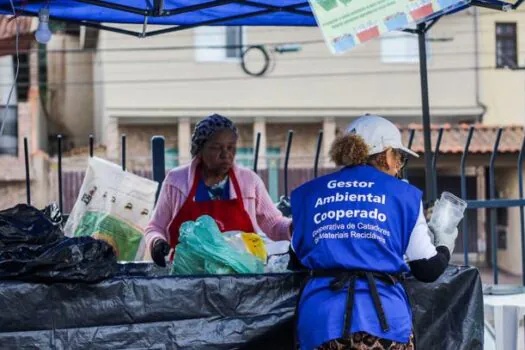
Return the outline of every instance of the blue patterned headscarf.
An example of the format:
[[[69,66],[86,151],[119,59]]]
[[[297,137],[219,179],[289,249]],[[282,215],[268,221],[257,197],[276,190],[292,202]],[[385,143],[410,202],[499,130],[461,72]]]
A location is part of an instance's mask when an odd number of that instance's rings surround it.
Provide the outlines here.
[[[218,114],[213,114],[197,123],[194,130],[192,137],[191,155],[194,157],[201,151],[205,143],[218,131],[228,129],[235,133],[235,135],[238,135],[238,131],[236,127],[231,120],[225,117]]]

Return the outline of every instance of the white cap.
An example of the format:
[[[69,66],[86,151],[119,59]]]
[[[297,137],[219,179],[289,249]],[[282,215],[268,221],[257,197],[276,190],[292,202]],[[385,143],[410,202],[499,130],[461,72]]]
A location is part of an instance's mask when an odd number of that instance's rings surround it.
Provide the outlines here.
[[[372,155],[380,153],[390,148],[402,150],[402,151],[415,157],[419,157],[417,153],[413,152],[402,144],[402,139],[400,131],[393,123],[386,119],[375,115],[365,115],[352,122],[347,128],[345,132],[346,134],[350,134],[354,133],[362,137],[369,148],[369,155]]]

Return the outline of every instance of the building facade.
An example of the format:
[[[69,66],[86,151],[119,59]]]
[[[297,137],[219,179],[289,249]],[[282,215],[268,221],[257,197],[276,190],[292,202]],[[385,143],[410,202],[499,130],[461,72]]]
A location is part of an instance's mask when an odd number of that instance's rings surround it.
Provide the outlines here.
[[[193,125],[205,116],[218,112],[235,120],[240,132],[238,162],[251,167],[257,133],[261,134],[258,166],[274,200],[284,193],[282,168],[289,129],[294,131],[290,162],[290,189],[311,177],[319,130],[324,130],[319,164],[323,172],[334,168],[328,158],[329,146],[338,133],[353,119],[367,113],[383,115],[398,123],[408,141],[408,129],[416,129],[413,148],[422,153],[421,119],[421,95],[417,36],[403,33],[393,33],[360,46],[343,56],[331,56],[317,28],[209,27],[144,39],[88,29],[56,35],[48,47],[47,92],[51,141],[47,150],[54,155],[53,139],[58,132],[64,136],[66,151],[72,150],[64,161],[65,170],[80,173],[86,165],[88,136],[93,133],[101,156],[120,162],[122,136],[126,135],[128,169],[142,173],[151,169],[151,137],[162,134],[166,143],[165,156],[167,170],[190,160],[190,139]],[[434,126],[433,139],[435,145],[439,125],[445,128],[437,171],[442,188],[459,194],[459,164],[469,125],[476,124],[476,135],[467,167],[469,198],[487,199],[487,169],[498,126],[504,126],[504,140],[498,154],[497,171],[498,196],[516,198],[517,192],[516,162],[523,131],[525,104],[521,96],[525,83],[522,71],[509,69],[519,67],[520,61],[519,49],[522,38],[518,36],[522,12],[511,14],[471,9],[441,19],[428,34],[427,42],[431,115]],[[519,210],[498,211],[499,258],[503,269],[515,273],[520,273]],[[489,261],[491,241],[487,212],[480,211],[468,215],[471,223],[469,250],[474,261]],[[421,159],[410,163],[410,177],[414,184],[423,185],[423,163]],[[51,175],[50,199],[56,199],[56,176]],[[80,185],[81,175],[75,175],[71,193]],[[255,77],[247,73],[256,74],[265,68],[266,73]],[[65,201],[71,206],[75,198]],[[56,171],[51,158],[51,171]]]
[[[525,123],[525,69],[525,56],[522,49],[525,45],[525,35],[522,35],[525,24],[525,10],[521,8],[512,12],[498,12],[486,10],[479,11],[478,35],[480,39],[480,50],[479,54],[480,70],[480,95],[486,110],[483,119],[483,123],[489,125],[498,125],[523,127]],[[497,209],[497,231],[495,236],[498,244],[498,264],[502,269],[517,275],[522,273],[522,263],[521,236],[520,217],[519,208]],[[510,164],[499,169],[496,180],[499,198],[519,198],[519,178],[516,164]],[[488,246],[492,245],[492,239],[490,233],[487,237]]]
[[[323,164],[328,165],[328,147],[339,129],[344,127],[350,120],[366,113],[376,113],[393,119],[401,125],[419,121],[421,113],[421,99],[417,43],[417,37],[410,34],[396,33],[363,45],[344,56],[331,56],[317,28],[237,28],[209,27],[144,39],[131,38],[108,32],[99,32],[93,66],[94,86],[94,129],[98,139],[108,147],[109,154],[119,154],[120,135],[126,134],[133,151],[128,159],[138,163],[149,158],[149,140],[152,135],[165,135],[168,155],[176,155],[179,164],[188,161],[191,129],[198,120],[212,113],[219,113],[230,117],[239,125],[241,154],[249,154],[253,148],[256,133],[261,132],[261,165],[265,167],[267,155],[283,154],[288,130],[295,130],[291,166],[303,167],[312,165],[318,131],[324,129]],[[484,111],[475,88],[479,72],[473,69],[476,63],[474,48],[474,17],[467,13],[443,19],[428,38],[429,72],[432,113],[435,122],[468,122],[479,121]],[[223,46],[264,44],[270,59],[268,72],[259,78],[246,75],[241,66],[241,50]],[[265,66],[264,54],[255,49],[246,53],[244,61],[248,71],[256,72]],[[285,48],[281,43],[294,44],[300,51],[278,54]]]

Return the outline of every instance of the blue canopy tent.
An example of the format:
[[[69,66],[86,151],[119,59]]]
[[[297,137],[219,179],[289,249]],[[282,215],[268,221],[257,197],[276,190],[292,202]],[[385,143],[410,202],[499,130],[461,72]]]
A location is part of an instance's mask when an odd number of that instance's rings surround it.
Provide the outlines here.
[[[39,9],[48,6],[51,20],[63,21],[139,37],[146,37],[203,26],[217,25],[226,26],[313,26],[317,25],[308,1],[292,0],[42,0],[0,0],[0,13],[28,16],[38,16]],[[496,0],[463,0],[456,4],[429,16],[419,23],[416,29],[404,29],[419,36],[420,74],[422,98],[422,118],[425,154],[425,186],[427,202],[433,201],[436,197],[431,174],[432,160],[426,50],[426,33],[442,16],[458,12],[471,6],[507,11],[518,8],[524,0],[517,0],[514,4]],[[110,26],[113,23],[128,23],[143,24],[143,31],[139,32]],[[147,24],[163,25],[167,28],[148,31]]]

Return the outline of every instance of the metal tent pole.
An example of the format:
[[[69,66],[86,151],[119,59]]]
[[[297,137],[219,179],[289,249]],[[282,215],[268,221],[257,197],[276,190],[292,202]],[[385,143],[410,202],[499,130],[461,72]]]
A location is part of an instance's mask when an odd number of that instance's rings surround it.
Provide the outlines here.
[[[425,186],[426,202],[428,204],[435,200],[433,190],[432,159],[431,139],[430,118],[429,96],[428,87],[427,53],[426,50],[426,32],[428,28],[426,24],[424,23],[418,25],[417,30],[419,46],[420,79],[421,84],[422,104],[422,118],[424,142],[425,177]]]

